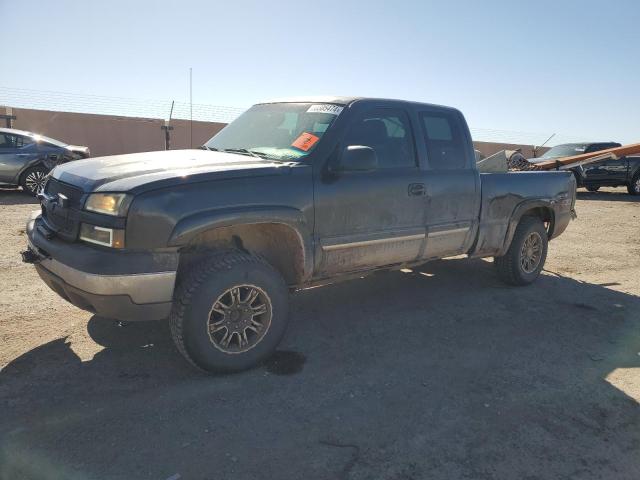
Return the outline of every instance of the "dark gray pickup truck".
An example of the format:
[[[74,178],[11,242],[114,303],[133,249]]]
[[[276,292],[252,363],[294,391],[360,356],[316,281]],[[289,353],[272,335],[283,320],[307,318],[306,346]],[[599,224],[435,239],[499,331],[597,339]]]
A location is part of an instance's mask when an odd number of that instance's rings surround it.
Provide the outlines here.
[[[576,181],[570,172],[478,173],[470,134],[462,113],[447,107],[393,100],[335,97],[316,99],[296,99],[255,105],[197,150],[154,152],[80,160],[54,169],[41,196],[41,209],[27,223],[29,249],[23,254],[51,289],[73,304],[103,317],[122,320],[169,320],[175,344],[188,361],[201,369],[235,371],[253,366],[273,352],[286,330],[289,292],[381,270],[418,265],[434,259],[465,254],[471,257],[494,257],[497,274],[509,284],[522,285],[535,281],[544,265],[549,240],[563,233],[574,213]]]

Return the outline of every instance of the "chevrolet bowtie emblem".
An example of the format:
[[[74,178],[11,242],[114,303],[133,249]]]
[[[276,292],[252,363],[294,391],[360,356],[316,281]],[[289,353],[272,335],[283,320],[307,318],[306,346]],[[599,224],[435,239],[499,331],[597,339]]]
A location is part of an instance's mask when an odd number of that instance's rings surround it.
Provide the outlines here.
[[[63,208],[67,208],[68,206],[68,201],[69,201],[68,197],[63,194],[59,193],[57,194],[58,198],[58,205]]]

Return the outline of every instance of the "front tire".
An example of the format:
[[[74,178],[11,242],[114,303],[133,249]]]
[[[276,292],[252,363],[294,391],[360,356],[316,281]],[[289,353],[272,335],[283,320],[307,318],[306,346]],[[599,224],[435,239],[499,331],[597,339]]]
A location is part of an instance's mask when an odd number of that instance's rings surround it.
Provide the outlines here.
[[[529,284],[537,279],[544,266],[548,247],[548,236],[543,222],[537,217],[525,216],[520,220],[511,243],[505,255],[494,259],[494,263],[499,277],[507,284],[521,286]]]
[[[40,164],[27,169],[22,175],[20,181],[20,185],[24,191],[34,196],[35,196],[42,191],[44,187],[45,179],[49,172],[50,171]]]
[[[631,195],[640,195],[640,173],[637,173],[633,178],[631,182],[628,186],[628,193]]]
[[[192,365],[209,372],[236,372],[256,366],[272,354],[284,335],[288,322],[288,291],[282,276],[266,262],[260,258],[240,251],[228,251],[216,255],[208,261],[193,269],[177,287],[170,319],[172,337],[179,351]]]

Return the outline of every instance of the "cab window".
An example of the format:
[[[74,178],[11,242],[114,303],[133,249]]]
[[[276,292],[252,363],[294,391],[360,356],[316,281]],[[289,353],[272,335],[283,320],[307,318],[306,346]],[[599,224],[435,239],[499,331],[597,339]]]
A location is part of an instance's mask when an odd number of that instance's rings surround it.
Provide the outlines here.
[[[437,170],[456,169],[464,168],[466,164],[466,144],[464,132],[457,117],[454,112],[444,111],[435,111],[431,112],[421,112],[420,116],[424,138],[427,149],[428,161],[430,168]]]
[[[416,161],[410,124],[405,111],[394,109],[375,109],[362,115],[355,120],[345,135],[344,146],[359,145],[371,147],[376,153],[378,161],[378,168],[391,168],[416,167]]]

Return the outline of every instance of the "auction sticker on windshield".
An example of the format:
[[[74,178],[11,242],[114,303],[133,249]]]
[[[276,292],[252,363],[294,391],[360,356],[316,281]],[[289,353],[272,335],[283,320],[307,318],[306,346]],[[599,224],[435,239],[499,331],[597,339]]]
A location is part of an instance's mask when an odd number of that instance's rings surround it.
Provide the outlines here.
[[[303,132],[303,133],[299,135],[295,141],[291,145],[296,148],[297,148],[306,152],[319,140],[319,137],[307,132]]]
[[[325,113],[335,115],[339,115],[342,111],[344,107],[336,105],[328,104],[317,104],[309,107],[306,113]]]

